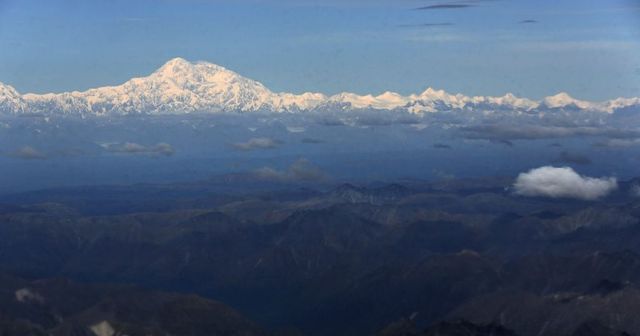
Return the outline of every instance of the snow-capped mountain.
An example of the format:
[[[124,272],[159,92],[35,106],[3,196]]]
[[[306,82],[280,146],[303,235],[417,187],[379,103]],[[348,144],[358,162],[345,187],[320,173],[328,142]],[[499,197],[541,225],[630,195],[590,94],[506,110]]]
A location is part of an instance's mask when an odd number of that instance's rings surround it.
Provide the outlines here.
[[[574,99],[564,92],[545,98],[539,102],[509,94],[501,97],[471,97],[460,94],[450,94],[442,90],[428,89],[422,93],[405,96],[392,92],[386,92],[376,96],[345,93],[329,96],[319,93],[274,93],[262,84],[215,64],[204,62],[193,63],[181,58],[174,58],[148,76],[132,79],[120,85],[96,88],[81,92],[76,91],[56,94],[20,94],[11,86],[0,83],[0,113],[10,114],[31,113],[95,116],[130,114],[170,114],[262,111],[267,112],[295,112],[317,110],[358,110],[367,109],[390,110],[400,109],[417,114],[456,110],[492,110],[529,111],[537,109],[572,109],[607,112],[611,113],[618,109],[640,104],[640,98],[620,98],[606,102],[596,103]]]
[[[26,104],[19,93],[11,86],[0,83],[0,111],[7,113],[17,114],[18,113],[24,112],[26,108]]]
[[[203,62],[191,63],[179,57],[171,60],[147,77],[134,78],[118,86],[103,87],[80,92],[41,95],[27,94],[23,96],[29,107],[37,111],[53,110],[63,113],[93,114],[98,115],[142,113],[151,114],[174,114],[200,112],[241,111],[255,111],[259,110],[280,111],[294,108],[307,109],[313,107],[315,101],[325,101],[324,95],[312,94],[295,95],[291,94],[275,94],[259,82],[248,79],[217,65]]]

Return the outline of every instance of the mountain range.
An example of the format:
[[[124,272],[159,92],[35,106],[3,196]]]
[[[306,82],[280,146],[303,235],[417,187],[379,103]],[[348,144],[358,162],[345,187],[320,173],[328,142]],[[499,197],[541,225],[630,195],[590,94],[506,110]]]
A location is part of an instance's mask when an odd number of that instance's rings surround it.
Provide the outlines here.
[[[199,113],[242,112],[267,112],[271,113],[315,111],[342,111],[371,109],[378,110],[397,110],[417,114],[433,112],[460,110],[505,111],[524,112],[558,110],[572,110],[611,113],[624,108],[640,105],[640,98],[619,98],[602,102],[592,102],[576,99],[564,92],[538,101],[517,97],[509,92],[502,97],[480,96],[472,97],[429,88],[422,93],[405,96],[388,91],[376,96],[355,94],[346,92],[330,96],[320,93],[275,93],[259,82],[242,76],[221,66],[206,62],[190,62],[181,58],[173,58],[147,77],[133,78],[120,85],[96,88],[81,92],[77,91],[60,93],[34,94],[22,94],[9,85],[0,83],[0,114],[10,115],[33,114],[82,116],[80,117],[140,114],[157,115]]]
[[[356,335],[405,336],[447,335],[486,336],[533,336],[640,335],[636,312],[640,309],[640,199],[634,193],[640,179],[621,181],[618,189],[599,201],[528,197],[509,192],[510,178],[460,179],[442,183],[405,179],[393,182],[304,184],[288,181],[266,184],[254,178],[222,175],[213,179],[165,184],[145,184],[59,188],[0,196],[0,335],[114,336],[119,335],[347,336]]]

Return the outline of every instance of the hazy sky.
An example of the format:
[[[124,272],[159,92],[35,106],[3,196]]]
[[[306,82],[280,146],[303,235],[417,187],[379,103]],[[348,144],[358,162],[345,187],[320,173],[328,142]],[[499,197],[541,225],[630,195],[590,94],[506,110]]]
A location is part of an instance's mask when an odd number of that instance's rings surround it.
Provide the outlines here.
[[[120,83],[134,76],[147,75],[170,58],[179,56],[192,60],[204,60],[222,65],[263,83],[275,91],[318,91],[329,94],[338,92],[375,93],[390,90],[405,94],[422,91],[429,86],[470,95],[501,95],[507,92],[534,98],[566,91],[578,98],[599,100],[622,96],[640,96],[640,1],[620,0],[491,1],[365,0],[322,1],[300,0],[233,0],[106,0],[100,1],[0,0],[0,82],[12,85],[21,92],[40,92],[75,90]]]

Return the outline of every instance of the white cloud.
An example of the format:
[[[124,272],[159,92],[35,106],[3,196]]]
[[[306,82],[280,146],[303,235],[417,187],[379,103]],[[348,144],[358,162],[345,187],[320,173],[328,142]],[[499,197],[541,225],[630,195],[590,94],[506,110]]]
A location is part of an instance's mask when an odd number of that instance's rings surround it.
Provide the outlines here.
[[[174,148],[170,144],[164,143],[159,143],[153,146],[146,146],[136,143],[128,142],[123,143],[106,143],[101,145],[106,151],[114,153],[135,154],[143,154],[172,156],[175,152]]]
[[[637,139],[608,139],[605,141],[594,144],[598,147],[622,148],[640,145],[640,138],[635,138]]]
[[[24,146],[13,152],[9,153],[9,156],[15,158],[29,160],[37,160],[46,159],[46,157],[43,153],[36,149],[30,146]]]
[[[579,175],[572,168],[566,167],[558,167],[546,166],[531,170],[518,176],[514,186],[517,194],[525,196],[539,196],[557,198],[573,198],[587,200],[594,200],[605,196],[617,188],[617,180],[613,177],[594,178]]]
[[[306,131],[305,127],[293,126],[287,126],[286,128],[288,132],[293,133],[302,133]]]
[[[640,46],[637,42],[624,40],[620,41],[598,40],[574,41],[566,41],[561,40],[557,41],[529,41],[516,44],[516,48],[532,51],[565,51],[588,50],[632,50],[637,48]]]
[[[247,141],[233,144],[233,147],[240,150],[244,150],[249,151],[247,150],[264,149],[269,149],[276,148],[280,143],[279,141],[269,138],[252,138]]]
[[[501,140],[528,140],[558,138],[579,137],[606,137],[612,139],[633,139],[640,135],[637,130],[606,127],[580,126],[560,126],[538,125],[519,125],[507,123],[496,123],[492,124],[488,124],[465,126],[459,128],[465,138],[470,139]]]

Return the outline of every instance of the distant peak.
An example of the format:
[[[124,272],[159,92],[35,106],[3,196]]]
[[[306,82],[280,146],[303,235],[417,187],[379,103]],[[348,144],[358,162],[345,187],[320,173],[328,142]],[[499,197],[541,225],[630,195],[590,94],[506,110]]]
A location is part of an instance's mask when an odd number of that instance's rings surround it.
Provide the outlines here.
[[[429,87],[421,94],[425,95],[429,95],[432,94],[437,91],[435,90],[431,87]]]
[[[191,68],[194,64],[190,62],[183,58],[177,57],[168,61],[161,66],[156,72],[164,73],[178,71],[182,69],[184,69]]]
[[[0,94],[4,94],[19,95],[19,94],[15,88],[10,85],[0,82]]]
[[[563,107],[571,104],[575,104],[576,100],[567,93],[565,92],[560,92],[552,96],[549,96],[544,98],[544,102],[547,106],[552,107]]]
[[[573,100],[573,97],[571,96],[566,92],[560,92],[555,95],[549,97],[549,98],[562,99],[569,100]]]
[[[443,97],[447,95],[447,93],[443,90],[436,90],[431,87],[429,87],[424,91],[422,92],[420,96],[425,97],[431,97],[435,98],[438,97]]]
[[[175,57],[166,62],[163,66],[163,67],[166,66],[185,65],[192,65],[192,63],[185,59],[180,57]]]
[[[170,77],[180,77],[188,74],[207,73],[226,72],[235,74],[234,72],[216,64],[203,61],[192,62],[180,57],[172,58],[164,64],[157,70],[153,73]]]

